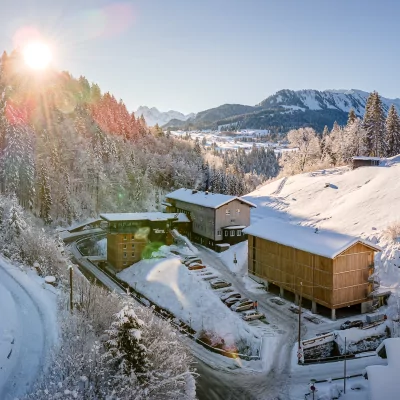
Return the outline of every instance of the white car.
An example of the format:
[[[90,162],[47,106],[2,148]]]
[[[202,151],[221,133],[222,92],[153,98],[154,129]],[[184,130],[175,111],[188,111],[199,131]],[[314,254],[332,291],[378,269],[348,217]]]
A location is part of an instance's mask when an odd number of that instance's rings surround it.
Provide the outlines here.
[[[218,288],[222,288],[227,287],[232,285],[232,284],[227,282],[220,279],[213,280],[215,281],[210,282],[211,287],[214,289]]]
[[[231,310],[234,311],[238,312],[253,309],[254,307],[254,303],[253,301],[248,299],[244,299],[244,300],[239,301],[234,304],[231,306]]]
[[[249,311],[244,311],[242,314],[242,319],[246,321],[249,321],[263,318],[264,316],[265,315],[255,310],[247,310]]]
[[[235,298],[237,299],[241,298],[241,294],[238,292],[234,291],[225,294],[220,297],[221,299],[221,301],[225,302],[227,300],[231,298]]]
[[[195,263],[200,263],[201,265],[202,261],[200,258],[196,257],[196,258],[186,260],[182,263],[186,266],[190,266],[190,264]]]

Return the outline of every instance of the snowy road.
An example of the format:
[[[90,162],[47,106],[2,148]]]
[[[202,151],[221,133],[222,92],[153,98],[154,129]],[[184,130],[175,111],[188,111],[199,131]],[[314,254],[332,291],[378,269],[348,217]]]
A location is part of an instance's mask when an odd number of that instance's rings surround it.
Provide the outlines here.
[[[56,336],[54,324],[55,320],[55,295],[40,286],[23,272],[7,263],[4,259],[0,257],[0,400],[6,400],[13,399],[24,394],[33,384],[45,366],[45,360],[49,350],[54,343]],[[53,297],[53,301],[48,299]]]

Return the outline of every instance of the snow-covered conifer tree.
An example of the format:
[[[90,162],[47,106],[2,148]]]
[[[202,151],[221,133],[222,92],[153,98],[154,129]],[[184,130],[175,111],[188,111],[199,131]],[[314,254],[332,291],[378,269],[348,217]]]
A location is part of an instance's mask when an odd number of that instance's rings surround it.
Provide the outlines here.
[[[46,224],[50,224],[52,220],[50,211],[51,213],[52,200],[48,175],[43,163],[40,168],[40,175],[39,179],[40,191],[39,195],[40,197],[40,211],[39,215],[43,220]]]
[[[393,104],[392,104],[389,110],[388,115],[386,121],[386,154],[388,157],[396,155],[400,153],[400,119],[398,114]]]

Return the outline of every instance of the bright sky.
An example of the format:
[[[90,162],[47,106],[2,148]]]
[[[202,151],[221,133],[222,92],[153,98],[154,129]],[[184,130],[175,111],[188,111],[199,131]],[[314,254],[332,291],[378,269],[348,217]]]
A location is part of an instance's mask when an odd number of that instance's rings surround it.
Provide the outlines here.
[[[155,106],[163,111],[172,109],[184,112],[195,112],[227,103],[256,104],[279,89],[360,89],[368,91],[377,90],[386,98],[400,97],[400,82],[397,78],[400,55],[398,51],[400,1],[396,0],[164,0],[139,0],[123,1],[101,0],[9,0],[0,13],[0,49],[10,51],[21,37],[30,36],[34,30],[51,43],[56,50],[53,59],[57,68],[70,71],[74,76],[84,75],[125,102],[132,112],[140,105]]]

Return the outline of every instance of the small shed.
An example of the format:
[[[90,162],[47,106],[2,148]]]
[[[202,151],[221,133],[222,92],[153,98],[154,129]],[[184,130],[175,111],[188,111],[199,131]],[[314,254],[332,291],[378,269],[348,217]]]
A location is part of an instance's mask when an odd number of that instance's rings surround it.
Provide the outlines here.
[[[352,169],[355,169],[360,167],[369,166],[379,166],[381,159],[382,158],[377,157],[357,156],[356,156],[352,158]]]

